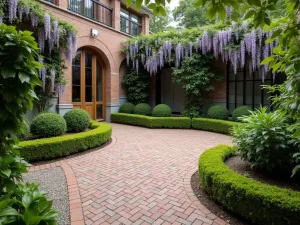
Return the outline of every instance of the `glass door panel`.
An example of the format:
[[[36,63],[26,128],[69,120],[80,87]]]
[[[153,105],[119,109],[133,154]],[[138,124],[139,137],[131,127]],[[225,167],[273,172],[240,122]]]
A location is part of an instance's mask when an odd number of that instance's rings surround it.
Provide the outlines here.
[[[93,93],[92,92],[92,55],[86,53],[85,58],[85,102],[92,102]]]
[[[103,81],[102,72],[102,68],[101,64],[100,64],[97,59],[97,65],[96,82],[96,100],[97,102],[102,101],[103,101]]]

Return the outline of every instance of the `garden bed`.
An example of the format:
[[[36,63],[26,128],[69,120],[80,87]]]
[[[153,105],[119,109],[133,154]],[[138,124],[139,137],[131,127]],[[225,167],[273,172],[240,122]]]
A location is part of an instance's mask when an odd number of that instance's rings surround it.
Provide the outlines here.
[[[279,171],[275,173],[264,173],[260,171],[256,171],[250,168],[250,164],[246,161],[242,160],[240,156],[233,156],[228,158],[225,162],[226,165],[238,173],[244,176],[258,181],[264,183],[277,186],[281,188],[288,188],[296,191],[300,191],[300,184],[299,177],[295,178],[294,179],[290,178],[291,172],[287,174],[280,171]]]
[[[23,141],[19,143],[21,157],[30,162],[53,159],[60,157],[65,156],[99,146],[105,143],[110,140],[112,133],[112,128],[110,125],[93,121],[90,126],[91,130],[84,132],[62,136],[57,137],[37,139],[35,140]]]
[[[262,183],[246,177],[230,169],[224,162],[229,157],[236,153],[236,149],[229,146],[219,145],[205,152],[200,156],[199,163],[199,178],[202,185],[206,192],[214,199],[220,203],[229,210],[237,214],[247,220],[255,224],[262,225],[270,224],[275,225],[295,225],[300,224],[300,192],[284,188],[280,188],[275,186]]]

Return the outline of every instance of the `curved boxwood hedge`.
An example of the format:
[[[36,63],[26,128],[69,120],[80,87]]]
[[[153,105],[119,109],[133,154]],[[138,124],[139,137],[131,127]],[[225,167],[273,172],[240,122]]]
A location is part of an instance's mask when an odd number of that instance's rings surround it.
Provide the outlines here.
[[[111,114],[111,122],[126,124],[140,126],[150,128],[179,128],[188,129],[191,127],[191,123],[190,118],[186,117],[153,117],[149,116],[139,115],[120,113],[115,113]]]
[[[192,128],[200,130],[210,131],[220,133],[226,134],[230,134],[231,128],[239,123],[237,122],[222,120],[215,119],[201,118],[193,118],[192,121]]]
[[[265,184],[259,182],[241,175],[229,168],[224,162],[225,159],[236,152],[236,150],[230,146],[220,145],[206,151],[200,156],[199,163],[199,175],[200,181],[204,188],[209,194],[213,198],[218,201],[228,209],[251,221],[255,224],[262,225],[266,225],[270,224],[275,225],[296,225],[300,224],[300,192],[294,191]]]
[[[37,161],[52,159],[68,155],[101,145],[107,142],[111,138],[112,132],[112,128],[110,125],[93,121],[92,120],[90,126],[92,130],[84,132],[63,136],[57,137],[47,138],[25,141],[19,143],[21,157],[30,162]]]

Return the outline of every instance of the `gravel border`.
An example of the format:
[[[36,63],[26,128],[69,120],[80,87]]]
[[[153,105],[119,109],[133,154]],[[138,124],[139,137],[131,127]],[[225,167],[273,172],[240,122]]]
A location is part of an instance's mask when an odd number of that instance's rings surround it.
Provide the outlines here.
[[[61,217],[57,221],[59,225],[70,225],[70,216],[69,201],[67,184],[65,175],[64,170],[60,167],[54,167],[37,171],[33,171],[23,175],[24,182],[32,182],[40,184],[40,190],[44,190],[48,192],[47,197],[53,201],[53,207],[61,213]]]

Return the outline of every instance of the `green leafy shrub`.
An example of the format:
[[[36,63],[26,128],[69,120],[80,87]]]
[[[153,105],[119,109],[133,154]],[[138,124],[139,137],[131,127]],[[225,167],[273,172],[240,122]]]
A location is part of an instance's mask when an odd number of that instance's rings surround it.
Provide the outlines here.
[[[227,109],[224,107],[220,105],[216,105],[211,107],[210,107],[208,111],[207,116],[210,118],[224,120],[228,120],[229,113]]]
[[[237,122],[229,121],[213,119],[203,118],[193,118],[192,121],[192,128],[195,129],[209,131],[215,132],[219,133],[230,134],[230,133],[232,129],[235,125],[240,124]]]
[[[93,121],[90,126],[92,130],[75,134],[58,137],[47,138],[43,139],[39,139],[26,141],[22,141],[19,145],[21,149],[20,152],[22,157],[31,162],[36,161],[47,160],[69,155],[73,153],[79,152],[88,149],[99,146],[107,142],[111,137],[112,133],[112,129],[110,125],[97,122]]]
[[[121,113],[125,113],[132,114],[134,111],[134,106],[135,108],[134,104],[127,102],[125,103],[123,103],[120,108],[119,111]]]
[[[200,182],[204,188],[212,198],[216,200],[229,210],[252,222],[253,224],[262,225],[272,224],[273,225],[293,225],[300,224],[300,192],[261,183],[237,173],[228,167],[224,162],[225,159],[236,153],[236,149],[229,146],[220,145],[206,151],[200,156],[198,169],[199,173]]]
[[[64,118],[66,122],[67,126],[67,130],[73,132],[81,132],[85,130],[89,127],[90,120],[90,116],[89,115],[85,110],[79,109],[72,109],[65,113]]]
[[[131,69],[128,73],[125,74],[122,80],[122,84],[126,91],[127,97],[129,102],[131,102],[136,105],[140,103],[147,102],[149,95],[148,88],[150,85],[150,78],[149,73],[144,71],[142,67],[141,67],[138,74],[137,74],[135,69]]]
[[[134,114],[144,115],[148,116],[152,114],[152,111],[151,106],[145,103],[139,103],[141,104],[137,104],[134,109]]]
[[[28,136],[28,135],[30,132],[30,125],[28,123],[27,121],[26,124],[25,122],[22,128],[18,133],[18,138],[22,140],[23,139]]]
[[[160,104],[158,105],[153,109],[152,116],[157,117],[170,117],[172,114],[172,110],[168,105],[164,104]]]
[[[52,137],[59,136],[63,135],[66,131],[67,125],[66,126],[66,121],[59,115],[55,113],[43,113],[41,114],[40,114],[34,118],[31,124],[30,130],[32,134],[37,135],[40,137]]]
[[[243,116],[247,116],[251,114],[250,111],[252,111],[252,108],[249,106],[239,106],[241,107],[237,107],[232,113],[232,118],[234,121],[238,121],[238,118]]]
[[[186,117],[153,117],[141,115],[137,115],[120,113],[114,113],[112,114],[111,115],[111,121],[117,123],[126,124],[145,127],[152,128],[178,128],[189,129],[191,125],[191,123],[190,118]]]
[[[244,122],[235,127],[234,128],[232,133],[234,140],[243,159],[248,161],[252,168],[265,170],[270,171],[277,169],[291,168],[292,164],[292,155],[296,152],[297,148],[294,147],[292,143],[292,133],[287,130],[288,125],[285,118],[284,114],[278,110],[274,112],[267,113],[267,108],[265,107],[253,112],[252,111],[250,116],[241,117],[241,121]]]

